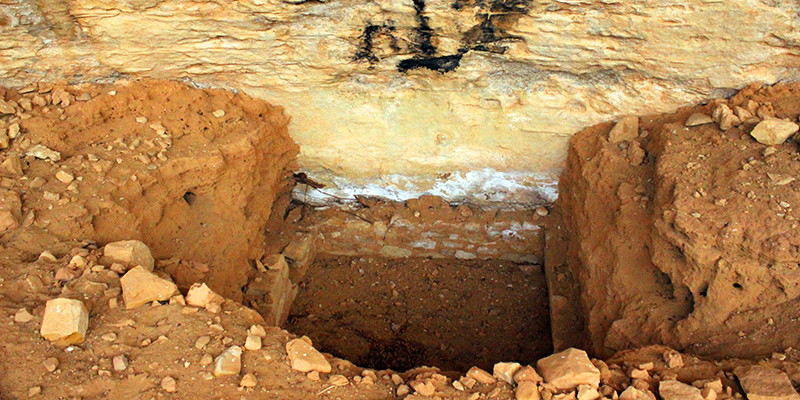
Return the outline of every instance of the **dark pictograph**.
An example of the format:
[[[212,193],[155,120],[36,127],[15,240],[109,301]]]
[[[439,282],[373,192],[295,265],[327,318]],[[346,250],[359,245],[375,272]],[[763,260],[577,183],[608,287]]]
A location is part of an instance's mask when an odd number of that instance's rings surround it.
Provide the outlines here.
[[[523,39],[508,33],[508,28],[522,15],[528,12],[532,5],[532,0],[456,0],[450,5],[455,12],[477,10],[476,24],[462,32],[461,45],[454,54],[441,54],[434,43],[435,33],[425,12],[425,0],[412,0],[417,24],[408,31],[401,32],[390,19],[379,24],[370,24],[365,27],[360,38],[360,45],[354,57],[355,61],[366,62],[372,65],[379,63],[382,56],[407,54],[408,58],[402,60],[396,65],[399,72],[423,68],[444,73],[457,69],[464,54],[470,51],[478,51],[502,54],[506,51],[508,43]],[[385,44],[379,50],[377,45],[378,41]]]

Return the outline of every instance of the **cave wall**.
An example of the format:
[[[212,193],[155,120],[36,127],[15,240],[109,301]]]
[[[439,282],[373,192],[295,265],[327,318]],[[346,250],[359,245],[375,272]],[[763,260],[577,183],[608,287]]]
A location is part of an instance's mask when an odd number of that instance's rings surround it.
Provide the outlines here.
[[[50,80],[89,81],[125,75],[187,80],[197,85],[236,89],[285,107],[292,118],[290,133],[301,146],[300,167],[313,178],[328,185],[326,192],[341,197],[362,193],[401,199],[427,192],[451,199],[518,202],[553,201],[557,193],[556,181],[565,161],[568,139],[581,128],[624,115],[665,112],[709,98],[725,96],[748,83],[798,79],[800,5],[793,1],[620,1],[602,0],[560,1],[502,0],[307,1],[247,0],[225,2],[170,0],[0,0],[0,85],[20,86],[30,81]],[[319,199],[329,198],[312,190]]]

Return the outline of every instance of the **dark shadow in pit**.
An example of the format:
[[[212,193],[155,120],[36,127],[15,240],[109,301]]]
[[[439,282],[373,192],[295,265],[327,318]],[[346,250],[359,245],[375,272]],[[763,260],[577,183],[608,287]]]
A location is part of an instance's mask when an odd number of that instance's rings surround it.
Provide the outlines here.
[[[362,367],[403,371],[424,365],[462,372],[475,365],[488,370],[498,361],[517,361],[524,364],[532,363],[552,352],[546,282],[541,268],[521,267],[512,262],[445,259],[393,259],[323,255],[318,257],[311,267],[291,310],[285,328],[298,335],[308,335],[318,349],[349,360]]]

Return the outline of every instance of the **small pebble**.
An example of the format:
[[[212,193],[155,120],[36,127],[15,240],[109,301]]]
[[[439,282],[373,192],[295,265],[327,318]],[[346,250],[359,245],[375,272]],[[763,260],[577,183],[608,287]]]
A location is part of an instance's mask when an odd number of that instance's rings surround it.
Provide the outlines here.
[[[113,357],[112,363],[113,365],[113,369],[116,371],[122,371],[126,370],[128,366],[128,362],[126,356],[122,355],[118,355]]]
[[[253,374],[249,373],[248,373],[243,376],[243,377],[240,382],[240,386],[243,387],[255,387],[257,384],[257,379]]]
[[[14,317],[14,321],[18,323],[25,323],[29,322],[35,318],[24,308],[20,308],[15,314]]]
[[[538,207],[535,212],[536,212],[536,214],[543,217],[543,216],[547,216],[549,213],[549,211],[544,207]]]
[[[311,371],[306,375],[309,380],[315,381],[319,381],[320,379],[320,375],[318,371]]]
[[[39,395],[42,391],[42,387],[40,386],[36,386],[28,389],[28,395],[29,397],[33,397]]]
[[[195,344],[195,348],[199,350],[203,350],[209,343],[211,339],[210,336],[202,336],[196,340]]]
[[[342,375],[331,375],[328,380],[329,385],[339,386],[343,386],[348,384],[349,383],[348,379],[344,376]]]
[[[199,360],[200,365],[205,366],[209,365],[213,362],[213,358],[210,354],[206,353],[201,357],[200,362]]]
[[[163,378],[161,382],[161,386],[163,390],[169,393],[173,393],[177,391],[177,384],[174,378],[168,376]]]
[[[245,348],[248,350],[255,351],[260,350],[262,346],[261,337],[252,335],[249,335],[246,340],[245,344]]]
[[[43,365],[48,372],[54,372],[57,368],[59,364],[59,363],[58,359],[54,357],[50,357],[42,362]]]
[[[225,115],[225,111],[220,109],[218,110],[217,110],[212,113],[215,117],[220,118],[224,116]]]

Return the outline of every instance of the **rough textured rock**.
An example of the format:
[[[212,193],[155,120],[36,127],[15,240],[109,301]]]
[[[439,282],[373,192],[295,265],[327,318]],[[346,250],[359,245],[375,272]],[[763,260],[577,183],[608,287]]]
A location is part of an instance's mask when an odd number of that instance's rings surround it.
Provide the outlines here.
[[[667,380],[659,382],[658,389],[659,394],[663,400],[703,400],[700,389],[683,383],[676,380]]]
[[[286,344],[286,349],[292,369],[303,372],[317,371],[321,373],[329,373],[331,370],[331,366],[324,356],[311,346],[308,338],[304,337],[299,339],[293,339]]]
[[[217,313],[221,311],[221,306],[225,299],[221,296],[213,291],[204,283],[202,284],[196,283],[188,290],[185,300],[188,305],[204,308],[213,313]]]
[[[58,298],[47,301],[45,311],[40,330],[40,334],[46,339],[59,346],[65,346],[80,343],[85,339],[88,326],[89,312],[80,300],[62,298]]]
[[[739,367],[734,371],[740,382],[742,387],[750,400],[796,400],[800,399],[800,395],[796,392],[788,376],[782,371],[767,367],[759,366],[754,366],[750,367]]]
[[[141,266],[148,270],[152,271],[154,267],[154,260],[148,247],[143,242],[136,240],[128,240],[126,241],[119,241],[106,244],[103,255],[107,262],[112,263],[116,262],[130,266],[130,267]]]
[[[591,349],[593,354],[608,355],[620,350],[655,343],[703,355],[751,357],[769,355],[793,345],[798,339],[797,305],[800,289],[797,284],[800,240],[794,233],[798,226],[795,211],[800,199],[793,179],[798,167],[794,142],[767,147],[749,136],[752,125],[744,124],[722,132],[716,124],[684,127],[687,116],[697,112],[709,114],[721,103],[732,109],[757,106],[762,115],[798,120],[800,84],[780,84],[770,87],[751,86],[729,99],[655,118],[641,118],[641,130],[650,134],[631,142],[627,150],[605,141],[610,124],[601,124],[577,134],[572,140],[568,164],[561,181],[561,195],[554,209],[560,221],[548,233],[547,266],[552,310],[551,319],[557,349],[572,346]],[[647,153],[642,163],[632,165],[629,150],[635,143]]]
[[[581,385],[588,385],[594,388],[598,388],[600,380],[600,372],[592,363],[589,359],[586,352],[578,349],[571,348],[536,361],[537,363],[537,369],[546,383],[552,385],[559,390],[571,390],[576,388]]]
[[[750,134],[760,143],[768,145],[775,145],[780,144],[797,132],[800,127],[795,123],[787,120],[771,119],[765,119],[756,125]]]
[[[143,267],[137,266],[126,273],[120,280],[123,298],[126,309],[132,309],[154,301],[165,301],[170,299],[174,294],[178,293],[177,286],[172,282],[168,280],[157,276]]]
[[[569,135],[587,126],[624,115],[651,114],[720,95],[752,81],[774,82],[798,77],[796,7],[792,1],[689,1],[667,7],[661,2],[556,1],[486,2],[441,0],[353,2],[238,1],[225,3],[173,0],[146,3],[88,0],[38,2],[25,0],[0,4],[0,85],[23,85],[23,81],[81,77],[88,79],[121,73],[162,78],[189,78],[203,85],[236,88],[287,107],[293,116],[293,135],[302,148],[301,167],[330,186],[328,192],[343,197],[354,192],[376,191],[393,197],[410,196],[429,190],[451,197],[487,195],[493,200],[523,200],[538,196],[554,199],[553,183],[564,159]],[[447,181],[436,177],[441,172],[453,172]]]
[[[214,359],[214,368],[213,373],[216,377],[231,375],[237,375],[241,372],[242,360],[241,362],[242,349],[238,346],[231,346]]]

